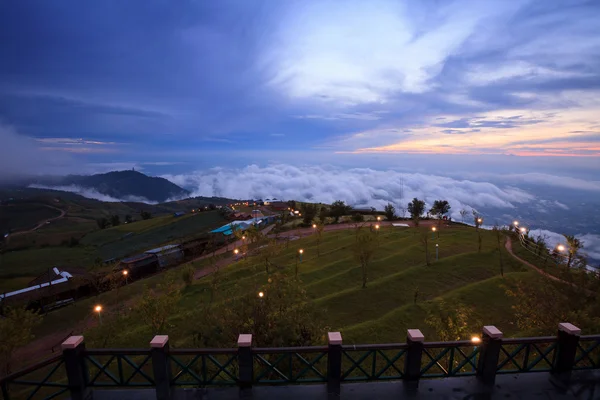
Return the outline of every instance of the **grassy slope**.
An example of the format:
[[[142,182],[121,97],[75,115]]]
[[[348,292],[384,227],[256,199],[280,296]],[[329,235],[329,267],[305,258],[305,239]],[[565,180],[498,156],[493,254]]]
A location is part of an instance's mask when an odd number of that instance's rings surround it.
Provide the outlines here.
[[[104,259],[131,255],[168,242],[192,235],[200,234],[225,222],[216,210],[176,218],[171,215],[154,218],[149,220],[136,222],[93,232],[83,237],[80,245],[74,247],[58,246],[25,249],[18,251],[10,251],[0,255],[0,291],[7,291],[22,288],[24,284],[53,266],[92,267],[97,257]],[[56,226],[48,225],[47,230],[39,232],[40,237],[47,236],[62,238],[70,238],[73,225],[66,223],[61,227],[57,220]],[[136,232],[132,236],[121,239],[127,232]]]
[[[360,269],[352,257],[353,236],[351,231],[325,232],[321,246],[321,257],[316,257],[315,239],[311,237],[295,241],[274,260],[276,264],[293,272],[296,251],[300,248],[305,249],[305,258],[299,266],[300,275],[308,294],[318,307],[325,310],[323,324],[333,329],[340,329],[347,343],[373,343],[405,340],[406,328],[420,328],[431,339],[436,338],[424,322],[433,298],[443,298],[450,302],[460,301],[473,309],[472,325],[474,333],[479,332],[483,324],[496,324],[508,335],[518,334],[518,330],[513,324],[511,301],[505,294],[503,286],[511,284],[516,279],[535,280],[538,276],[515,261],[503,250],[505,276],[501,278],[495,239],[490,232],[483,232],[483,248],[481,254],[477,252],[475,231],[470,228],[459,227],[443,231],[438,242],[440,246],[440,259],[436,263],[434,249],[431,249],[433,264],[426,267],[424,249],[413,229],[381,231],[381,247],[370,268],[368,289],[361,289]],[[193,315],[198,305],[208,300],[210,277],[205,277],[184,290],[179,306],[172,314],[168,331],[176,344],[191,345],[190,335],[193,330]],[[217,297],[218,301],[266,286],[266,274],[259,260],[249,258],[223,268],[223,276]],[[71,308],[60,310],[47,317],[48,323],[66,326],[77,315],[90,315],[91,306],[96,302],[134,304],[143,284],[160,282],[161,274],[148,280],[130,284],[126,293],[122,290],[116,302],[114,293],[105,293],[98,299],[89,299]],[[133,316],[127,323],[127,327],[122,336],[114,338],[112,345],[143,345],[152,334]],[[204,260],[195,264],[197,268],[208,265],[208,261]],[[416,286],[419,290],[418,302],[413,303]]]

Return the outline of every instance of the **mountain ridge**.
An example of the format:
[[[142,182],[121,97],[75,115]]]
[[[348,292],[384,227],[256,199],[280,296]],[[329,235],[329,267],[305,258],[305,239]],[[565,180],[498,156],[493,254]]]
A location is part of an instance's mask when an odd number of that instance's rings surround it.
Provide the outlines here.
[[[39,178],[35,180],[35,184],[62,186],[68,186],[73,185],[95,190],[100,193],[112,197],[125,199],[130,198],[143,198],[153,202],[163,203],[171,199],[179,199],[189,197],[191,192],[162,177],[153,177],[134,170],[126,170],[124,171],[113,171],[101,174],[85,175],[70,175],[59,177],[53,177]]]

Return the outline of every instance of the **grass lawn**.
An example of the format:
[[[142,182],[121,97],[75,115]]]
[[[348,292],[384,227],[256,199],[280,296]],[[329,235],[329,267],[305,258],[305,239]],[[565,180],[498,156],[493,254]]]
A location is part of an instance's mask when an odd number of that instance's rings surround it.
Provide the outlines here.
[[[500,263],[496,240],[492,232],[482,232],[483,240],[482,252],[477,252],[477,234],[473,228],[459,227],[443,229],[439,239],[430,242],[431,266],[426,266],[424,248],[417,229],[398,230],[388,227],[379,233],[380,246],[370,266],[367,289],[361,289],[361,270],[353,256],[354,235],[351,230],[326,232],[320,245],[321,257],[317,257],[316,238],[312,236],[291,242],[272,262],[293,274],[298,249],[304,249],[304,260],[299,265],[299,274],[308,296],[322,312],[322,324],[332,330],[340,330],[346,343],[371,343],[404,341],[407,328],[420,328],[430,341],[436,339],[436,335],[424,322],[436,299],[443,299],[450,304],[459,302],[472,309],[472,319],[468,322],[474,333],[479,333],[483,324],[495,324],[509,336],[517,335],[519,331],[515,325],[512,310],[512,299],[505,294],[505,288],[519,279],[534,282],[538,275],[508,255],[503,247],[504,276],[500,276]],[[144,284],[153,285],[165,279],[163,274],[141,281],[132,283],[118,293],[105,293],[97,298],[84,300],[76,305],[49,314],[39,332],[46,332],[58,326],[70,326],[92,316],[91,309],[99,301],[109,310],[123,304],[134,306]],[[182,289],[182,296],[178,305],[171,313],[168,327],[164,333],[171,335],[174,345],[191,347],[194,328],[194,314],[202,304],[208,302],[211,276],[207,276]],[[268,297],[267,275],[259,257],[250,257],[222,267],[221,279],[215,301],[219,302],[246,293],[264,289]],[[110,336],[110,346],[146,346],[152,335],[148,328],[134,314],[115,322],[127,327]],[[91,327],[86,334],[97,339],[101,333],[97,328]],[[202,260],[192,264],[197,268],[207,267],[211,260]],[[182,266],[172,272],[176,280],[182,283],[180,273]],[[439,260],[435,261],[435,248],[432,243],[439,243]],[[418,287],[417,302],[414,296]]]

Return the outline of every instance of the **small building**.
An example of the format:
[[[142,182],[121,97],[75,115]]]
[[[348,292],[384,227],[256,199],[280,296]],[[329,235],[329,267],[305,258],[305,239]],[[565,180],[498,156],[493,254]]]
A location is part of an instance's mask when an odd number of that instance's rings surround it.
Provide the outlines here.
[[[172,244],[149,250],[144,253],[157,256],[159,268],[165,268],[171,265],[179,263],[183,259],[184,255],[180,245],[176,244]]]
[[[119,270],[127,270],[134,276],[141,276],[150,273],[155,272],[158,268],[158,261],[157,257],[153,254],[145,254],[145,253],[126,258],[121,260],[119,267]]]
[[[181,211],[177,212],[176,212],[172,215],[175,217],[179,217],[185,215],[185,212]]]

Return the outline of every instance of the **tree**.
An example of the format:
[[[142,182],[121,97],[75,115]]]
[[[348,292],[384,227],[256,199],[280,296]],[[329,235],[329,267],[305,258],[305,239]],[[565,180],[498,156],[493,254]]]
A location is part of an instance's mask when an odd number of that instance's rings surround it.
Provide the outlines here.
[[[464,219],[468,213],[467,210],[463,209],[461,209],[459,213],[460,213],[462,222],[464,223]]]
[[[389,203],[385,206],[384,211],[385,215],[387,220],[390,221],[394,220],[396,218],[395,211],[395,207],[390,203]]]
[[[504,272],[502,254],[502,248],[501,250],[502,240],[503,236],[501,231],[497,224],[496,223],[492,229],[497,239],[497,248],[499,257],[500,267],[501,276],[504,276]]]
[[[268,239],[267,243],[260,248],[259,256],[264,263],[265,271],[268,275],[270,272],[269,267],[273,265],[272,259],[276,257],[281,252],[282,248],[281,244],[275,239]]]
[[[428,249],[429,233],[427,230],[422,230],[420,238],[421,243],[424,245],[425,257],[427,267],[428,266],[430,266],[430,262]]]
[[[152,214],[149,212],[144,210],[140,212],[140,216],[143,220],[147,220],[152,218]]]
[[[127,214],[126,216],[125,214],[125,222],[128,223],[132,223],[133,221],[133,219],[131,215]]]
[[[211,308],[200,305],[193,318],[196,323],[194,330],[194,346],[213,348],[230,346],[236,342],[239,334],[245,332],[253,332],[253,341],[267,347],[294,346],[307,346],[323,343],[327,328],[321,324],[324,319],[319,317],[318,312],[302,287],[297,280],[281,272],[275,272],[269,276],[269,280],[257,287],[257,291],[263,291],[264,297],[258,297],[256,292],[239,296],[233,296],[222,302],[214,304]],[[233,292],[240,292],[234,287]]]
[[[18,308],[7,307],[4,312],[4,316],[0,318],[0,358],[1,366],[0,375],[4,376],[11,373],[11,365],[15,350],[28,344],[34,337],[33,333],[33,328],[41,322],[41,316],[22,307]]]
[[[356,235],[357,239],[355,245],[353,246],[354,256],[357,262],[359,262],[362,270],[362,288],[366,288],[368,277],[367,277],[369,265],[376,251],[378,246],[376,233],[368,230],[361,230],[359,226],[356,230],[357,234]]]
[[[114,215],[110,216],[110,222],[112,226],[118,226],[120,223],[120,217],[117,215]]]
[[[107,218],[101,217],[96,220],[97,224],[100,229],[104,229],[108,227],[109,226],[109,222]]]
[[[339,221],[339,218],[349,213],[351,209],[351,207],[347,206],[344,201],[340,200],[338,200],[333,203],[332,204],[330,210],[330,215],[334,218],[336,223]]]
[[[324,224],[323,220],[319,220],[315,222],[316,227],[317,243],[317,256],[320,257],[320,244],[322,240],[322,236],[324,229]]]
[[[142,320],[151,328],[153,334],[158,334],[166,327],[166,323],[169,316],[180,299],[180,290],[175,284],[172,278],[168,277],[166,282],[158,284],[156,289],[151,289],[146,285],[143,292],[142,297],[138,304],[137,308]]]
[[[208,206],[208,209],[211,210],[211,211],[216,209],[216,205],[212,203],[211,202]]]
[[[319,218],[322,222],[324,224],[326,220],[326,219],[329,215],[329,212],[327,208],[323,206],[321,206],[319,213]]]
[[[191,286],[193,282],[195,273],[195,269],[190,264],[182,269],[182,278],[187,288],[187,286]]]
[[[364,222],[364,216],[362,214],[358,213],[354,213],[352,216],[352,221],[356,223]]]
[[[584,326],[591,331],[600,330],[600,278],[595,274],[590,274],[578,269],[558,269],[560,281],[556,281],[545,276],[540,276],[533,285],[528,281],[517,281],[513,284],[505,286],[506,294],[514,299],[512,307],[518,328],[530,335],[538,335],[552,334],[555,330],[558,323],[568,321],[577,326]]]
[[[453,303],[449,306],[443,299],[435,302],[425,321],[428,326],[434,329],[437,334],[439,340],[444,341],[455,341],[469,339],[473,330],[469,326],[469,316],[473,314],[473,310],[466,306],[460,303]],[[480,325],[475,323],[472,325]]]
[[[303,219],[303,223],[306,225],[310,225],[315,217],[317,216],[318,210],[318,205],[313,203],[307,203],[302,205],[301,210],[302,217]]]
[[[578,254],[579,250],[583,248],[583,245],[579,239],[572,235],[563,235],[565,238],[567,243],[568,251],[567,268],[571,268],[573,261],[579,260]],[[577,263],[580,264],[582,263]]]
[[[451,208],[451,207],[447,200],[435,200],[434,203],[429,212],[433,215],[437,215],[438,219],[442,219],[444,215],[448,213]]]
[[[412,219],[414,220],[416,226],[418,226],[420,217],[424,213],[425,209],[425,202],[416,198],[412,198],[414,199],[409,203],[407,207]]]

